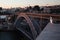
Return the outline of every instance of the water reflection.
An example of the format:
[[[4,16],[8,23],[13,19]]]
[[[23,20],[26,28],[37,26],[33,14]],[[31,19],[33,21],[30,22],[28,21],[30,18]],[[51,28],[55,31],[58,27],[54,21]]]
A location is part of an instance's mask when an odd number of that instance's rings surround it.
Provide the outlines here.
[[[13,34],[13,32],[0,32],[0,40],[15,40],[16,35]]]

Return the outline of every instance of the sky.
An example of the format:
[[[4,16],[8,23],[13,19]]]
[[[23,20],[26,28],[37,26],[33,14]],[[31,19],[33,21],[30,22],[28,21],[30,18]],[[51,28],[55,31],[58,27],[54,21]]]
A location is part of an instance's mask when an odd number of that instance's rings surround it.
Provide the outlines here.
[[[17,7],[21,7],[32,6],[36,5],[43,6],[56,5],[60,5],[60,0],[0,0],[0,7],[6,8]]]

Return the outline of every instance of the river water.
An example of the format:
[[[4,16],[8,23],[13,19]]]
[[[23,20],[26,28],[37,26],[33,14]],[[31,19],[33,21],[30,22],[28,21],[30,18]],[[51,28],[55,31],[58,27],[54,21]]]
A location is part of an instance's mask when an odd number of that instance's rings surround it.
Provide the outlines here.
[[[16,33],[14,32],[0,32],[0,40],[16,40]]]

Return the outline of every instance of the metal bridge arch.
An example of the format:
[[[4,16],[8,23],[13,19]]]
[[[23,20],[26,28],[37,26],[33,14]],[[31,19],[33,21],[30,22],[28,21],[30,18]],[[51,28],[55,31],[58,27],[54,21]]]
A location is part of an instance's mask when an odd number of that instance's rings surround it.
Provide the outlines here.
[[[16,24],[17,20],[22,17],[25,18],[25,19],[27,22],[32,32],[33,38],[35,39],[37,35],[37,33],[35,29],[33,24],[28,16],[24,13],[20,13],[17,17],[17,18],[14,24]]]

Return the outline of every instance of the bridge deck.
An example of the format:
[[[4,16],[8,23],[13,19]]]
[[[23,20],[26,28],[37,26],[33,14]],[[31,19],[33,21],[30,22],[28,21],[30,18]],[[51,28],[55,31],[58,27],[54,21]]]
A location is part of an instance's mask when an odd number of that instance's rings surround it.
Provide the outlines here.
[[[60,40],[60,24],[53,24],[49,23],[41,33],[37,38],[36,40]]]

